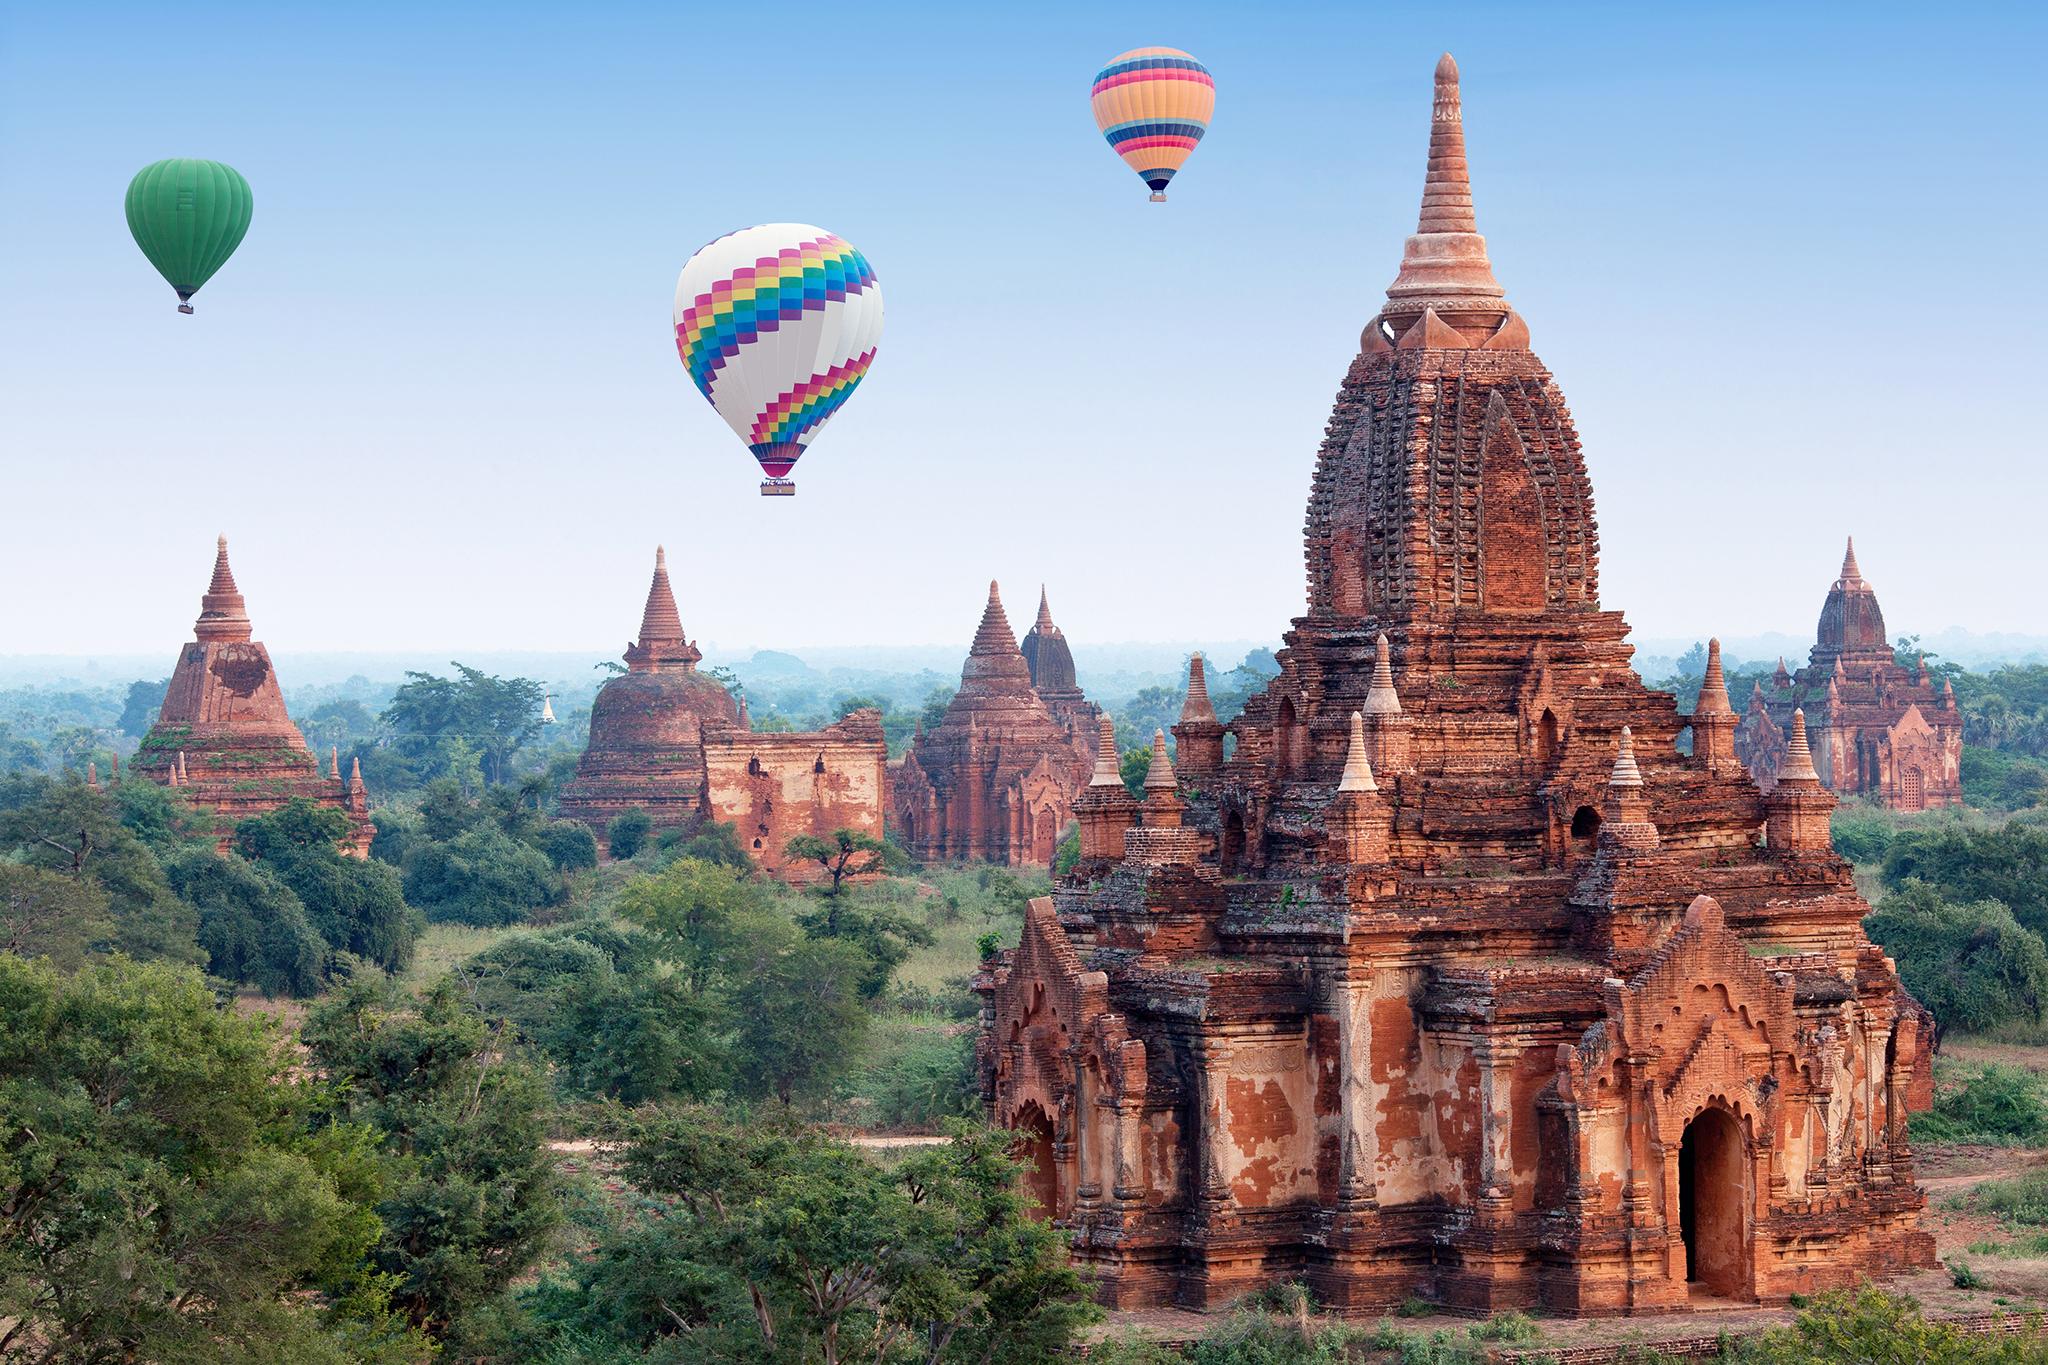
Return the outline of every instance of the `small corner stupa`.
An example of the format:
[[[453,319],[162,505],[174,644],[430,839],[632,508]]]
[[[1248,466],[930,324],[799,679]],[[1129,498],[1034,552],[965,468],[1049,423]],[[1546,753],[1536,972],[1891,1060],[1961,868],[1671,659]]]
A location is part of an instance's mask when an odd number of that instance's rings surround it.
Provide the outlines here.
[[[359,771],[346,783],[335,769],[326,774],[286,709],[267,649],[252,638],[252,625],[229,562],[225,535],[218,539],[216,560],[191,641],[178,658],[159,717],[141,742],[132,769],[153,781],[181,788],[194,807],[215,812],[221,849],[228,847],[237,821],[271,812],[299,798],[346,812],[350,820],[342,851],[366,858],[374,832]]]

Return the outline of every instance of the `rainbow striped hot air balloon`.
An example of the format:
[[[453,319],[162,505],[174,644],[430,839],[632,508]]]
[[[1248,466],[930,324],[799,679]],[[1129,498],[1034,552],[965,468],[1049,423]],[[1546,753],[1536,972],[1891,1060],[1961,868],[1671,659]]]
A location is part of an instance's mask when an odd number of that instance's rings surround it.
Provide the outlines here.
[[[1112,59],[1095,78],[1091,94],[1095,121],[1112,149],[1152,188],[1152,202],[1165,202],[1165,187],[1203,137],[1214,110],[1214,82],[1208,70],[1188,53],[1166,47],[1146,47],[1126,52]]]
[[[763,495],[793,495],[795,483],[786,477],[820,429],[860,384],[874,359],[883,321],[883,301],[875,274],[860,252],[838,236],[808,224],[761,225],[723,236],[695,252],[680,272],[673,309],[676,346],[692,381],[754,455],[769,478],[760,485]]]

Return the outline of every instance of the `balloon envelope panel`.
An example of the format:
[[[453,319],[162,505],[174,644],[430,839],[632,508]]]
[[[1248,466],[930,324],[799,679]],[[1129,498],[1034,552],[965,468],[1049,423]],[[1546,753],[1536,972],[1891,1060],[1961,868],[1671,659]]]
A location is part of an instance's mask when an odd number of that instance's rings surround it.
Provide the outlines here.
[[[1111,60],[1096,76],[1091,95],[1095,120],[1109,145],[1155,191],[1163,190],[1202,138],[1214,111],[1214,80],[1206,68],[1189,54],[1173,48],[1151,47],[1128,51]]]
[[[805,224],[770,224],[732,233],[703,247],[687,262],[679,277],[673,311],[678,355],[695,384],[773,478],[785,476],[821,428],[855,390],[873,362],[883,320],[882,296],[872,268],[858,250],[834,234]]]
[[[130,231],[142,252],[183,299],[187,299],[218,271],[240,244],[251,222],[254,198],[247,181],[233,168],[214,161],[176,157],[151,164],[137,173],[127,190],[125,208]]]

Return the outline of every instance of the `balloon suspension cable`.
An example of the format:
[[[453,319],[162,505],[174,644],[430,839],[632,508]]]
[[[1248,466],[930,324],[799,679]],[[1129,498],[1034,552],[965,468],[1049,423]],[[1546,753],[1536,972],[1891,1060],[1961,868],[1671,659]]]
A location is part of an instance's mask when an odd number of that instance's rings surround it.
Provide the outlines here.
[[[769,478],[762,481],[760,491],[763,496],[794,496],[796,490],[793,479]]]

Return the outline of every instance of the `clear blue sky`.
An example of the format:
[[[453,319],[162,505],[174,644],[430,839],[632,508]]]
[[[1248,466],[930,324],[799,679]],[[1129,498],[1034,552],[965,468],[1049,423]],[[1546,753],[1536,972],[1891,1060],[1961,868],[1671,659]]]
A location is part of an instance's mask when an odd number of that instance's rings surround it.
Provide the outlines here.
[[[1896,629],[2045,630],[2043,425],[2045,26],[2037,7],[1898,5],[668,4],[15,5],[0,9],[0,154],[8,187],[0,278],[8,648],[25,652],[169,651],[190,627],[217,531],[227,531],[262,639],[284,650],[617,646],[633,629],[655,542],[668,544],[687,628],[710,641],[798,644],[965,642],[991,576],[1026,621],[1041,578],[1075,640],[1272,638],[1301,607],[1300,513],[1328,404],[1413,228],[1436,54],[1459,58],[1479,215],[1498,273],[1575,408],[1603,524],[1603,597],[1647,636],[1810,629],[1848,531]],[[755,466],[680,371],[669,334],[674,276],[694,247],[736,226],[783,219],[820,223],[860,246],[883,280],[889,319],[873,375],[799,467],[797,499],[760,499]],[[120,200],[136,168],[175,154],[227,160],[255,187],[253,229],[188,319],[127,238]],[[1214,70],[1220,94],[1211,134],[1159,207],[1095,134],[1086,88],[1104,58],[1146,43],[1186,47]]]

